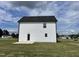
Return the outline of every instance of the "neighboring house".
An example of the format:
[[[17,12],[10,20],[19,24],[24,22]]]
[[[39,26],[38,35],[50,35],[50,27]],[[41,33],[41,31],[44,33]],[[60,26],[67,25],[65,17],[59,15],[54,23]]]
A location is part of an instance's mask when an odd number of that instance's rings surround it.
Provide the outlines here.
[[[2,38],[11,38],[11,36],[7,36],[3,35]]]
[[[71,39],[70,36],[66,35],[59,35],[59,39]]]
[[[24,16],[26,17],[22,17],[18,22],[19,22],[19,38],[17,43],[28,43],[41,42],[56,42],[57,41],[56,38],[56,24],[57,20],[56,20],[55,16]]]

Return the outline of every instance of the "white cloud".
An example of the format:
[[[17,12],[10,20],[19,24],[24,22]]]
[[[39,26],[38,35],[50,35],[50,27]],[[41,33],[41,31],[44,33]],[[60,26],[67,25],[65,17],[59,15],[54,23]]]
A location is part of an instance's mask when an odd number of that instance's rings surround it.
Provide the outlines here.
[[[6,2],[2,1],[0,1],[0,7],[8,10],[8,9],[12,8],[12,4],[7,1]]]
[[[7,10],[1,10],[0,8],[0,21],[8,21],[15,22],[20,18],[18,17],[14,17],[10,14],[5,11]]]
[[[60,7],[63,9],[58,11],[59,13],[61,11],[63,15],[62,17],[57,18],[59,22],[58,23],[58,32],[65,33],[67,32],[70,33],[73,31],[74,33],[78,33],[79,32],[78,27],[79,26],[76,27],[74,26],[78,24],[79,20],[79,7],[78,9],[79,5],[79,2],[70,2],[70,4],[65,5],[67,6]],[[69,9],[65,10],[64,9],[68,8]],[[64,13],[62,12],[64,11]],[[58,16],[59,16],[59,15],[58,14]]]
[[[79,7],[78,9],[79,5],[79,2],[63,2],[65,3],[61,2],[63,3],[53,2],[48,2],[50,3],[46,2],[40,2],[36,4],[35,8],[33,8],[31,9],[26,6],[27,7],[23,6],[18,6],[16,7],[15,5],[15,7],[9,2],[0,2],[0,7],[5,9],[0,9],[0,23],[1,21],[2,20],[14,22],[16,22],[21,18],[19,17],[13,17],[13,14],[9,13],[8,10],[12,10],[17,11],[22,13],[23,12],[27,14],[28,13],[27,17],[28,16],[41,16],[39,15],[44,16],[48,16],[53,15],[51,16],[56,16],[56,17],[58,20],[58,31],[65,32],[72,32],[73,29],[74,31],[74,32],[78,32],[79,30],[75,29],[74,29],[74,25],[77,24],[78,24],[79,20]]]
[[[9,2],[1,2],[0,0],[0,22],[4,21],[2,20],[7,21],[16,22],[22,17],[13,17],[14,15],[10,13],[9,14],[9,10],[12,10],[20,12],[25,11],[26,14],[27,10],[31,10],[27,8],[22,6],[20,7],[13,7],[11,3]],[[1,10],[1,8],[2,8],[2,9]]]
[[[57,10],[56,9],[55,7],[58,5],[54,4],[54,2],[49,2],[51,3],[45,2],[38,2],[40,3],[36,4],[37,8],[34,8],[32,11],[31,9],[30,16],[34,15],[37,16],[49,16],[54,15],[52,16],[56,15]]]

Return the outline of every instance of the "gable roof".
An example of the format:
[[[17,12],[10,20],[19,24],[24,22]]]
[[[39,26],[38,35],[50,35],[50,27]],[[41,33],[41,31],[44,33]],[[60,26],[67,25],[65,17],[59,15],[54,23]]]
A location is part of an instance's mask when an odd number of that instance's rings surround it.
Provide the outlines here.
[[[20,23],[21,22],[57,22],[56,18],[54,17],[56,16],[26,16],[22,17],[18,22]]]

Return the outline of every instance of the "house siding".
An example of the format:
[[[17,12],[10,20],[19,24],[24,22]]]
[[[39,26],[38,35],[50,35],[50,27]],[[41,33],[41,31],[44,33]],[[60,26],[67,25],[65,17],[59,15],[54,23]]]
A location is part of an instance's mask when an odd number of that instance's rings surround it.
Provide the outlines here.
[[[22,41],[26,42],[25,41],[27,42],[27,34],[30,34],[30,41],[37,42],[56,42],[56,23],[52,23],[54,22],[50,23],[46,23],[46,28],[43,28],[43,23],[20,23],[19,26],[19,42],[24,42]],[[45,37],[45,33],[47,33],[47,37]]]

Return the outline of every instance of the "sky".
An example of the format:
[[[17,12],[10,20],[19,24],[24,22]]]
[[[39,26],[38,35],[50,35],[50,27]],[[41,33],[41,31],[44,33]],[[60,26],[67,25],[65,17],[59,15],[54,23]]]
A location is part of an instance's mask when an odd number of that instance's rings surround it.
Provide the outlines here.
[[[18,25],[17,21],[24,16],[55,16],[58,21],[57,24],[57,32],[60,34],[68,34],[75,33],[79,33],[79,1],[23,1],[25,2],[21,1],[0,1],[0,28],[2,29],[6,29],[10,32],[18,32]]]

